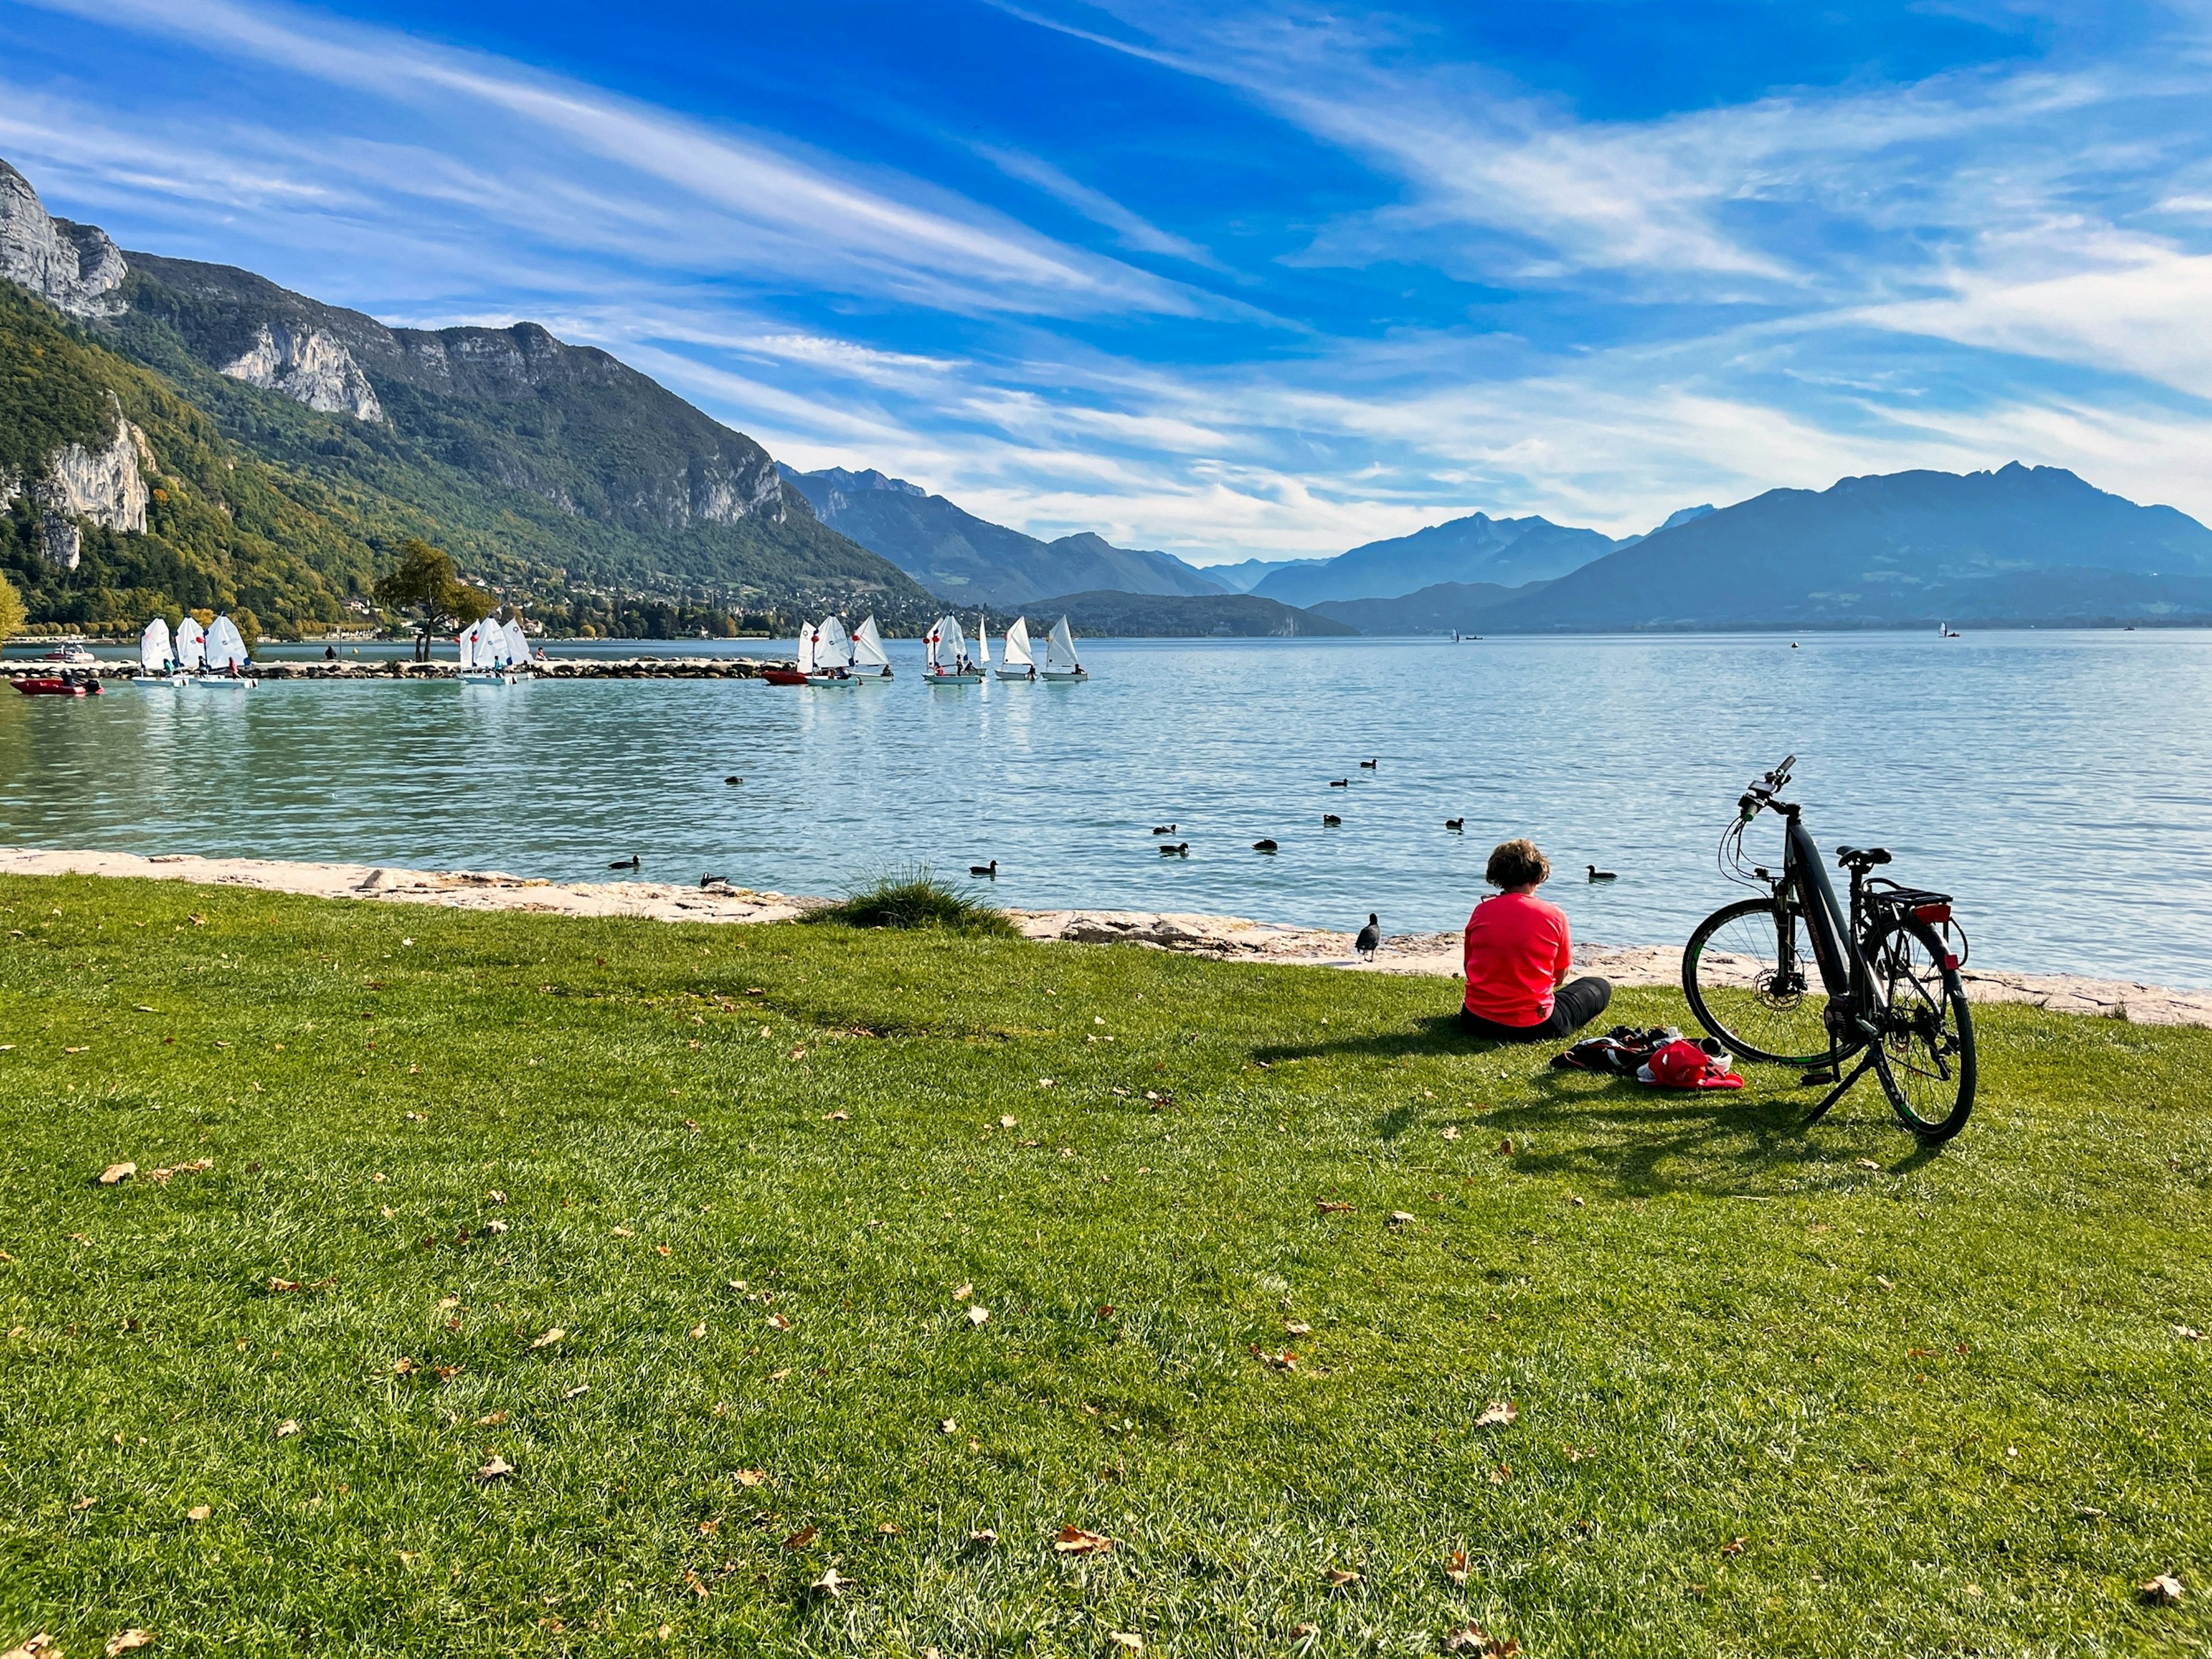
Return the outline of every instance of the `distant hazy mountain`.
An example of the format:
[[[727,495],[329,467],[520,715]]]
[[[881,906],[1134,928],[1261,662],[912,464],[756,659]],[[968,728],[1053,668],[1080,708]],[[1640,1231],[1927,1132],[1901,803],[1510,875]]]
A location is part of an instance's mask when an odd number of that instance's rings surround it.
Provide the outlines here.
[[[1371,635],[1405,635],[1482,632],[1492,613],[1502,604],[1527,597],[1549,584],[1539,582],[1512,587],[1492,583],[1441,583],[1396,598],[1326,601],[1311,607],[1314,612],[1349,625],[1361,634]]]
[[[803,474],[783,466],[782,476],[805,495],[822,522],[881,556],[950,603],[1014,607],[1054,594],[1103,588],[1142,594],[1218,594],[1224,586],[1165,553],[1117,549],[1094,533],[1083,532],[1049,542],[979,519],[945,498],[879,472],[829,469]]]
[[[1487,612],[1483,631],[1729,629],[1755,627],[1934,627],[1936,623],[2049,623],[2154,620],[2212,612],[2212,531],[2172,507],[2137,505],[2094,488],[2068,471],[2014,465],[1965,476],[1923,471],[1843,480],[1824,492],[1781,489],[1662,531]]]
[[[1138,637],[1313,637],[1351,635],[1358,631],[1340,621],[1249,594],[1148,595],[1103,590],[1068,594],[1040,601],[1031,607],[1032,632],[1037,635],[1065,612],[1078,635]]]
[[[1555,578],[1611,551],[1620,544],[1596,531],[1558,526],[1540,517],[1496,520],[1480,513],[1404,536],[1358,546],[1316,567],[1284,569],[1267,576],[1252,591],[1292,605],[1309,605],[1325,601],[1401,596],[1440,582],[1516,585]]]
[[[1249,592],[1273,573],[1281,570],[1322,566],[1328,562],[1328,558],[1316,558],[1272,561],[1253,558],[1232,564],[1198,567],[1203,574],[1232,592]]]
[[[1653,531],[1625,538],[1615,544],[1615,550],[1632,545],[1662,530],[1671,529],[1712,514],[1718,509],[1708,503],[1676,510]]]

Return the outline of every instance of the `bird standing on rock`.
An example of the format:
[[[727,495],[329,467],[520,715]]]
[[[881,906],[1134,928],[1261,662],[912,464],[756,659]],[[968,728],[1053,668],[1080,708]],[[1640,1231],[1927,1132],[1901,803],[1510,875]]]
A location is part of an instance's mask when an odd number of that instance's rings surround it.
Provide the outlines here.
[[[635,872],[641,867],[639,857],[634,854],[629,859],[614,861],[608,866],[610,870],[629,870]]]
[[[998,871],[997,860],[994,858],[987,866],[969,866],[969,872],[971,876],[995,879]]]
[[[1378,949],[1382,938],[1377,914],[1370,912],[1366,926],[1361,929],[1355,940],[1355,951],[1370,961]]]

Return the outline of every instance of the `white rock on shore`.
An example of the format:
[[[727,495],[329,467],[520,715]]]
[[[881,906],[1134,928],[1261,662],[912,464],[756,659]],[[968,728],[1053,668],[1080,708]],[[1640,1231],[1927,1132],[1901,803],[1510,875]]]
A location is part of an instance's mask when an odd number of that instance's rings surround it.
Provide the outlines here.
[[[0,873],[26,875],[82,874],[233,885],[322,897],[422,903],[453,908],[734,923],[774,922],[795,919],[823,901],[764,891],[643,881],[563,884],[490,872],[422,872],[392,866],[0,848]],[[1354,953],[1352,933],[1298,928],[1209,915],[1075,909],[1010,912],[1026,937],[1046,942],[1132,945],[1210,957],[1458,979],[1462,937],[1455,932],[1388,938],[1371,963]],[[2029,975],[1969,968],[1964,976],[1973,1001],[2024,1001],[2056,1011],[2151,1024],[2212,1025],[2212,990],[2184,990],[2069,975]],[[1679,947],[1583,945],[1576,951],[1576,968],[1630,987],[1674,986],[1680,980]]]

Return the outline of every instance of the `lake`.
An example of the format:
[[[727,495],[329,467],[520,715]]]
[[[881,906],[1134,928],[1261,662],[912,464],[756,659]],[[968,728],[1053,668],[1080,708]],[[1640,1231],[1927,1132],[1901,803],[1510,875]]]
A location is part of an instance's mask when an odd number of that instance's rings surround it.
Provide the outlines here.
[[[958,875],[995,857],[1002,903],[1216,912],[1352,929],[1375,910],[1392,933],[1458,927],[1477,898],[1490,847],[1522,833],[1546,848],[1578,937],[1613,944],[1679,943],[1701,915],[1740,893],[1717,873],[1714,851],[1744,782],[1791,750],[1817,841],[1888,846],[1901,881],[1952,891],[1984,965],[2110,975],[2185,987],[2212,981],[2212,632],[2149,630],[1834,635],[1521,638],[1472,641],[1087,641],[1090,684],[926,687],[915,642],[893,642],[898,678],[884,688],[830,691],[731,681],[265,684],[249,694],[111,688],[100,700],[0,698],[0,839],[12,844],[483,868],[565,879],[607,878],[609,861],[638,854],[647,877],[827,894],[909,862]],[[618,643],[574,647],[574,654],[699,653],[708,646]],[[1147,831],[1172,821],[1189,857],[1162,858]],[[1582,878],[1589,863],[1620,873],[1602,887]]]

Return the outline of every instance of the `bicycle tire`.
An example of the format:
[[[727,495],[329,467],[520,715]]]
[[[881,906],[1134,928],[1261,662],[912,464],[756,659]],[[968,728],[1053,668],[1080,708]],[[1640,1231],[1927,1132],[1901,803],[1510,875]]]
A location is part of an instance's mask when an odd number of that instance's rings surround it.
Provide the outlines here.
[[[1838,1057],[1823,1018],[1827,999],[1825,988],[1775,996],[1766,989],[1781,972],[1778,913],[1785,902],[1770,898],[1742,900],[1716,911],[1694,929],[1682,955],[1682,989],[1698,1022],[1735,1054],[1755,1060],[1804,1066],[1829,1064]],[[1818,986],[1818,970],[1804,945],[1801,917],[1792,926],[1796,940],[1795,973]],[[1724,982],[1717,954],[1738,958],[1729,966],[1735,983]],[[1758,957],[1751,987],[1741,983],[1746,957]],[[1762,937],[1766,940],[1763,957],[1757,949]],[[1788,906],[1787,914],[1797,917],[1796,906]]]
[[[1883,1036],[1877,1071],[1885,1093],[1901,1123],[1924,1145],[1942,1145],[1963,1129],[1972,1112],[1978,1079],[1976,1045],[1971,1012],[1956,968],[1944,965],[1952,959],[1932,926],[1915,921],[1894,921],[1869,930],[1865,954],[1870,974],[1892,1018],[1899,1010],[1900,995],[1927,1011],[1911,1030],[1893,1027]],[[1918,947],[1919,961],[1899,948],[1905,939]]]

